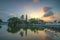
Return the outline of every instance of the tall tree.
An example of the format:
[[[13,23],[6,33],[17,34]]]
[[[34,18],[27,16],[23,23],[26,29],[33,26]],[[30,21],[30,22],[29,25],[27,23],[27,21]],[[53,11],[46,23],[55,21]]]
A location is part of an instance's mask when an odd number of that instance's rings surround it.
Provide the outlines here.
[[[27,23],[27,17],[28,17],[26,13],[26,25]]]
[[[0,19],[0,25],[2,23],[2,19]]]

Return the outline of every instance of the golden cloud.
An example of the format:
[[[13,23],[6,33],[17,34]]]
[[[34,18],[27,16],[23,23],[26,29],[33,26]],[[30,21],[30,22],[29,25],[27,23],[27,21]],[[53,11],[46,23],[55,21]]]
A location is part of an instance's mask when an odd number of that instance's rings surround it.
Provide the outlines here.
[[[42,20],[47,21],[53,21],[57,19],[53,16],[48,16],[50,17],[43,17]]]
[[[40,1],[38,0],[33,0],[34,3],[38,3]]]

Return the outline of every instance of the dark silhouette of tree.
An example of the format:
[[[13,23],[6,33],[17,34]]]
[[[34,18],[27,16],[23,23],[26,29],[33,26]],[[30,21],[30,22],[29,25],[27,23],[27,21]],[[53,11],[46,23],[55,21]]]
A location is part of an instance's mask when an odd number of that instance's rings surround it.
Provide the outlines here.
[[[60,23],[60,21],[57,22]]]
[[[53,21],[56,23],[57,21],[58,20]]]
[[[8,21],[8,25],[15,26],[18,24],[22,23],[20,19],[16,17],[12,17],[14,18],[9,18]]]
[[[37,22],[39,21],[34,18],[32,18],[28,20],[30,21],[29,22],[33,24],[39,23]]]
[[[21,18],[21,20],[24,20],[24,15],[22,15]]]
[[[24,35],[22,34],[24,34],[21,30],[20,34],[22,38]]]
[[[20,29],[20,28],[15,26],[11,27],[13,26],[8,26],[8,27],[7,31],[11,33],[17,33]]]
[[[2,23],[2,19],[0,19],[0,25]]]
[[[1,25],[0,28],[2,28]]]
[[[26,23],[27,25],[27,21],[28,17],[26,13],[26,15]]]
[[[38,19],[33,18],[29,19],[29,22],[32,24],[39,24],[46,23],[44,21],[39,19]]]

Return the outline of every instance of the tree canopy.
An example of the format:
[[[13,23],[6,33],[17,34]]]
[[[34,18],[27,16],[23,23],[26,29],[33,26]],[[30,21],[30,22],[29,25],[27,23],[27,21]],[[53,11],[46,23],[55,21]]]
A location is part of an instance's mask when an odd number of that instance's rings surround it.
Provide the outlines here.
[[[8,24],[11,25],[16,26],[18,24],[30,24],[28,23],[33,24],[41,24],[45,22],[43,20],[32,18],[28,20],[30,21],[22,20],[21,19],[17,17],[13,17],[8,19]]]
[[[29,19],[29,22],[35,24],[45,23],[43,22],[45,21],[38,19],[33,18]]]
[[[0,25],[2,23],[2,19],[0,19]]]

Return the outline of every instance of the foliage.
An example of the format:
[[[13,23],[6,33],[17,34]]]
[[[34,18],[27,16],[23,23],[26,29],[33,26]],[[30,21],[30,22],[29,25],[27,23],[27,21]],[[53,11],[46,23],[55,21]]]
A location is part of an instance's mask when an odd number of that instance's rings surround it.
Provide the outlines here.
[[[30,20],[29,18],[29,21],[24,20],[20,19],[17,17],[11,17],[13,18],[9,18],[8,21],[8,25],[15,26],[21,24],[44,24],[45,22],[43,20],[31,18]]]
[[[21,15],[21,19],[24,20],[24,15]]]
[[[44,23],[44,21],[39,19],[31,18],[33,19],[29,19],[29,22],[33,24],[39,24]]]
[[[1,25],[2,21],[0,18],[0,23]]]
[[[21,23],[20,19],[16,17],[15,17],[8,19],[8,25],[16,26],[18,23]]]

